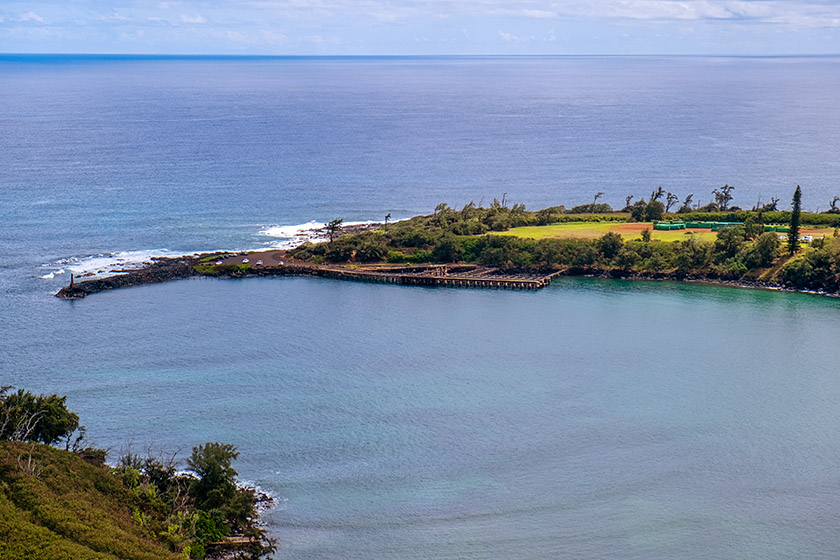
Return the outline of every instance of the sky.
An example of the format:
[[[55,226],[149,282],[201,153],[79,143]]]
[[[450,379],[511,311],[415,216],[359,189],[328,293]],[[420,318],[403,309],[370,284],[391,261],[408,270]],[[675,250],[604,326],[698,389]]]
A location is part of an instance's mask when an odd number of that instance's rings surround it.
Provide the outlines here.
[[[428,55],[699,54],[758,55],[840,54],[840,0],[329,0],[195,0],[173,1],[122,0],[0,0],[0,53],[250,54],[255,55]]]

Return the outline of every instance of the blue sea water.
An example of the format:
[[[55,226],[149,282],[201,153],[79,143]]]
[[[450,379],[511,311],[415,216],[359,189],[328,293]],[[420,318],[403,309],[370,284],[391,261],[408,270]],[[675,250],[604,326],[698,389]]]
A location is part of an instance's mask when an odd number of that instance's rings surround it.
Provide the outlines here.
[[[239,474],[275,494],[280,504],[266,516],[284,558],[836,558],[840,549],[840,399],[837,300],[694,285],[566,279],[537,293],[397,287],[312,279],[191,280],[104,293],[69,303],[51,297],[72,271],[92,270],[155,253],[266,247],[286,240],[266,233],[316,220],[362,221],[427,213],[441,200],[456,206],[503,196],[531,207],[588,202],[596,191],[616,207],[630,194],[645,196],[657,186],[706,201],[716,186],[735,184],[735,203],[745,207],[777,195],[785,206],[796,184],[802,184],[806,208],[826,208],[840,183],[839,58],[381,58],[373,59],[58,57],[0,56],[0,383],[67,395],[95,443],[114,448],[185,450],[209,439],[234,443],[241,451]]]

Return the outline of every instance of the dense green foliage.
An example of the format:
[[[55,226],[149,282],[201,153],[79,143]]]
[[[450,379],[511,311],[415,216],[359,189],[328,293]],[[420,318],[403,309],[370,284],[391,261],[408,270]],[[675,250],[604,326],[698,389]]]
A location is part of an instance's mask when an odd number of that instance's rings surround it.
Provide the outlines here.
[[[834,238],[821,243],[815,243],[816,247],[814,247],[797,258],[789,261],[781,271],[781,279],[786,285],[797,289],[820,290],[835,293],[840,291],[840,239]]]
[[[665,212],[665,205],[661,202],[657,200],[652,200],[646,203],[643,198],[632,205],[629,209],[632,219],[638,222],[650,222],[656,220],[662,220]]]
[[[2,387],[0,391],[0,440],[32,441],[53,444],[63,439],[69,440],[74,431],[79,427],[79,417],[67,409],[65,404],[66,398],[55,395],[35,395],[22,389],[10,394],[11,387]]]
[[[4,388],[0,395],[0,411],[4,411],[4,441],[0,441],[0,546],[0,557],[5,560],[66,558],[123,559],[203,558],[208,557],[262,558],[274,551],[274,543],[257,523],[256,491],[236,485],[236,473],[231,464],[239,455],[230,444],[209,443],[195,447],[187,463],[194,476],[179,472],[173,459],[163,460],[150,455],[144,458],[129,452],[121,458],[116,469],[104,465],[105,451],[80,446],[81,435],[71,447],[69,437],[78,425],[78,416],[65,408],[65,398],[54,395],[37,397],[26,391],[7,394],[10,388]],[[53,443],[68,438],[67,450],[60,450],[40,442]]]
[[[202,558],[220,547],[219,542],[230,536],[245,537],[244,542],[237,546],[238,558],[260,558],[274,551],[274,543],[257,524],[256,497],[255,490],[236,486],[236,472],[230,464],[239,455],[231,444],[210,443],[195,447],[186,464],[196,477],[186,476],[178,472],[173,461],[167,461],[151,456],[145,458],[129,453],[121,458],[115,472],[132,492],[135,499],[134,520],[148,528],[172,549],[192,558]]]
[[[762,233],[764,224],[790,223],[792,212],[764,211],[739,211],[707,214],[692,212],[681,213],[679,218],[701,221],[744,221],[741,225],[721,229],[715,242],[702,241],[690,233],[685,233],[684,240],[672,242],[651,242],[649,232],[644,230],[639,240],[627,241],[614,232],[595,240],[559,239],[536,240],[493,235],[494,231],[510,227],[562,222],[566,219],[585,215],[589,221],[594,221],[592,215],[568,214],[558,207],[528,213],[520,204],[507,208],[495,203],[489,208],[477,208],[471,204],[458,211],[440,204],[434,214],[390,224],[383,229],[342,236],[327,244],[305,244],[291,252],[291,257],[319,263],[378,262],[403,263],[470,263],[510,270],[556,270],[565,268],[587,272],[623,275],[668,275],[680,278],[689,276],[733,280],[758,280],[785,284],[795,288],[832,287],[836,240],[816,240],[803,254],[803,260],[796,259],[787,264],[782,255],[779,237],[773,232]],[[802,223],[835,223],[837,214],[811,214],[802,212]],[[630,206],[631,212],[652,210],[658,215],[662,203],[654,199],[652,203],[641,200]],[[627,220],[627,214],[597,215],[600,220]]]

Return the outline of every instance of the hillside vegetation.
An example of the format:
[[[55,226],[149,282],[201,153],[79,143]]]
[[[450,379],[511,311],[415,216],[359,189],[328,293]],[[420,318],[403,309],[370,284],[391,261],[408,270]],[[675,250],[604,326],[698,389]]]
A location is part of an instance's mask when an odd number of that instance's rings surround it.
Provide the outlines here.
[[[195,447],[187,461],[188,473],[179,471],[174,460],[126,453],[114,468],[105,464],[106,451],[83,445],[85,433],[77,415],[66,408],[64,396],[35,394],[22,390],[11,392],[12,387],[1,387],[0,396],[0,560],[60,559],[135,560],[178,558],[227,558],[262,559],[275,550],[274,542],[258,524],[257,504],[264,498],[251,489],[238,486],[232,463],[239,455],[234,445],[209,442]],[[63,450],[52,444],[63,444]]]
[[[153,537],[149,530],[136,522],[131,515],[140,505],[138,499],[106,465],[89,464],[78,454],[37,443],[7,441],[0,443],[0,536],[0,558],[7,560],[99,559],[104,560],[157,560],[183,558]]]

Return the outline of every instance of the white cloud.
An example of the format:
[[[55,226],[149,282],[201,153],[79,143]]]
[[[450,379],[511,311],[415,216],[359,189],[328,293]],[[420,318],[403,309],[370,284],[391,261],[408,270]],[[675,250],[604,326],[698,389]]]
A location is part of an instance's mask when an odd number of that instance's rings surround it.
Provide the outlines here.
[[[182,23],[191,24],[203,24],[207,22],[206,18],[199,14],[190,15],[181,14],[180,18]]]
[[[104,22],[117,21],[131,21],[131,18],[126,16],[114,13],[116,14],[112,14],[104,15],[100,16],[99,20]]]
[[[508,43],[527,43],[539,40],[536,36],[532,35],[521,36],[499,30],[498,35],[501,40]]]
[[[284,44],[288,42],[288,36],[282,33],[270,30],[264,29],[260,31],[260,36],[264,42],[273,45],[280,45]]]
[[[33,11],[28,11],[28,12],[20,14],[19,21],[23,22],[30,21],[34,21],[40,23],[44,23],[44,19]]]
[[[270,12],[279,17],[310,20],[339,19],[354,16],[372,19],[384,23],[401,23],[426,19],[437,20],[458,17],[495,16],[534,19],[558,19],[569,18],[674,21],[697,20],[745,20],[758,22],[833,27],[840,23],[840,3],[830,0],[556,0],[520,0],[514,4],[507,0],[364,0],[358,1],[336,0],[240,0],[236,3],[244,10],[252,9]]]
[[[561,45],[574,44],[577,50],[611,51],[626,48],[642,52],[660,50],[680,52],[716,50],[729,52],[798,51],[799,46],[810,52],[837,52],[840,29],[840,0],[515,0],[283,0],[105,0],[0,0],[0,31],[15,27],[32,30],[27,36],[35,37],[35,30],[48,30],[74,36],[85,31],[95,41],[135,41],[162,50],[223,50],[234,43],[234,50],[262,52],[433,52],[436,45],[447,41],[459,44],[453,51],[475,53],[500,49],[521,52],[556,52]],[[745,43],[733,43],[731,38],[748,34],[756,47],[741,48]],[[621,43],[609,42],[621,35]],[[408,43],[426,46],[413,49]],[[604,41],[590,39],[599,34]],[[135,32],[146,29],[145,37]],[[78,44],[67,49],[79,51]]]
[[[141,30],[143,29],[128,33],[124,32],[119,35],[119,41],[124,42],[134,42],[143,40],[145,37],[145,30]]]

